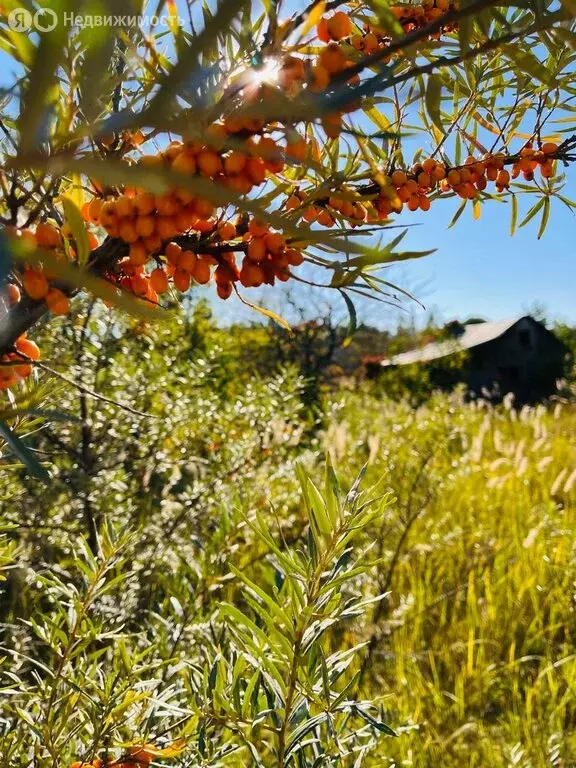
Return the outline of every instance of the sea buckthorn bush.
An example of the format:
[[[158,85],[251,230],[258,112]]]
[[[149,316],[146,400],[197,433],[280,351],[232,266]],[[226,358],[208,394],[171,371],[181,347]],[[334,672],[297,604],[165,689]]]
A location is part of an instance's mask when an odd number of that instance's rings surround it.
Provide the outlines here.
[[[0,493],[11,502],[3,510],[1,609],[2,685],[0,752],[6,766],[140,763],[148,759],[160,766],[276,764],[312,764],[322,756],[345,765],[378,765],[408,760],[425,767],[438,758],[456,768],[468,751],[497,764],[514,756],[521,767],[574,760],[573,702],[574,668],[571,632],[575,491],[572,403],[522,408],[465,402],[461,395],[435,395],[419,408],[363,390],[327,395],[321,423],[306,416],[300,404],[301,384],[289,374],[247,388],[230,353],[230,340],[201,313],[165,335],[139,382],[132,351],[149,342],[136,321],[128,321],[123,337],[109,336],[111,371],[94,354],[91,376],[114,377],[113,399],[145,414],[148,381],[165,393],[159,412],[187,393],[167,425],[92,398],[89,405],[88,467],[80,466],[70,451],[82,426],[71,422],[64,433],[40,430],[31,443],[42,454],[61,434],[50,489],[12,468],[0,477]],[[354,503],[367,520],[349,518],[357,537],[354,549],[346,540],[344,553],[330,550],[332,515]],[[56,343],[72,362],[79,353],[64,324],[62,336],[42,338],[45,349]],[[63,408],[73,408],[75,388],[63,381],[59,396]],[[98,516],[96,555],[91,552],[87,511]],[[200,352],[186,367],[177,361],[190,342]],[[328,448],[340,481],[322,463]],[[296,669],[292,701],[288,702],[290,669]],[[190,409],[195,413],[195,424],[178,425]],[[349,491],[364,463],[366,467],[360,486]],[[296,457],[306,464],[306,476],[295,469]],[[311,612],[301,609],[310,598],[317,601]],[[381,499],[372,507],[363,506],[369,497]]]
[[[514,231],[523,194],[537,197],[519,225],[540,214],[540,236],[548,224],[552,199],[570,207],[574,205],[563,193],[563,169],[574,159],[569,90],[573,63],[573,19],[569,7],[501,6],[494,0],[465,6],[441,0],[397,4],[311,0],[283,18],[281,9],[245,2],[222,3],[198,16],[191,7],[187,26],[174,3],[167,3],[166,31],[132,24],[138,17],[113,16],[82,24],[81,13],[29,40],[7,13],[1,27],[4,48],[22,74],[23,87],[7,95],[12,117],[2,125],[5,135],[1,220],[6,264],[2,274],[1,388],[16,398],[33,371],[45,368],[32,331],[43,316],[68,316],[75,295],[84,290],[108,305],[156,320],[185,293],[210,283],[221,300],[236,296],[251,307],[250,291],[288,281],[332,288],[343,296],[354,324],[353,299],[360,294],[397,302],[399,294],[377,272],[384,264],[426,254],[397,250],[401,238],[371,246],[360,236],[380,237],[407,212],[426,212],[444,198],[461,198],[454,223],[469,202],[475,219],[493,198],[509,205]],[[98,34],[94,28],[110,24],[110,34]]]

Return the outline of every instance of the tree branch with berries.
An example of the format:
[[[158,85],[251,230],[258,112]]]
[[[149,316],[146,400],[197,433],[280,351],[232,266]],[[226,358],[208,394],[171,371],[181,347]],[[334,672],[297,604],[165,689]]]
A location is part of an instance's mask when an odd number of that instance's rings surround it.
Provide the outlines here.
[[[31,37],[10,27],[7,18],[0,19],[0,36],[19,74],[4,95],[0,222],[0,387],[16,399],[31,386],[41,353],[32,337],[37,322],[69,314],[79,293],[93,294],[115,311],[127,311],[153,321],[197,286],[212,285],[221,301],[236,296],[257,310],[250,295],[257,289],[293,280],[331,288],[345,297],[353,319],[355,295],[396,302],[402,292],[386,280],[383,272],[390,264],[430,253],[399,250],[401,239],[388,231],[411,223],[411,215],[438,205],[455,206],[454,224],[469,207],[475,220],[494,199],[510,205],[512,233],[517,228],[521,201],[532,198],[519,226],[539,217],[538,237],[545,231],[553,203],[576,207],[564,194],[565,171],[576,156],[573,81],[576,41],[574,16],[570,4],[484,0],[460,6],[456,0],[426,0],[404,3],[353,0],[305,3],[292,17],[282,18],[282,4],[263,5],[259,18],[251,16],[248,0],[222,2],[184,31],[173,18],[167,29],[123,24],[108,1],[112,20],[120,21],[107,36],[65,23]]]

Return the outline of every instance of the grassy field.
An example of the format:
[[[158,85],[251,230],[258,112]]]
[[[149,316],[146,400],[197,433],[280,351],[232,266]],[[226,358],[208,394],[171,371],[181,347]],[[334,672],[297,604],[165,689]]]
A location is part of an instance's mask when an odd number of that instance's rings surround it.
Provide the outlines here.
[[[576,655],[574,651],[574,579],[576,572],[574,544],[576,500],[576,412],[566,405],[517,410],[460,404],[441,396],[414,412],[400,405],[348,398],[328,428],[327,439],[340,466],[368,461],[371,476],[383,476],[398,498],[379,530],[374,532],[376,548],[385,561],[378,578],[381,587],[392,594],[374,618],[377,626],[368,628],[372,651],[366,668],[366,684],[383,693],[395,723],[407,727],[400,739],[386,743],[386,752],[402,765],[499,766],[570,766],[576,762]]]

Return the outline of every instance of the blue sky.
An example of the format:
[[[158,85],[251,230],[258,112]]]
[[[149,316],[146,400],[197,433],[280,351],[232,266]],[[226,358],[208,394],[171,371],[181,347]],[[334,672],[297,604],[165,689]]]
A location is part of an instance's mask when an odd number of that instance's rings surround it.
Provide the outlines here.
[[[482,215],[479,221],[473,221],[471,211],[466,211],[452,229],[446,229],[458,204],[454,200],[436,201],[428,214],[420,216],[423,225],[409,232],[407,242],[417,248],[436,247],[438,252],[421,260],[405,263],[399,275],[406,288],[415,290],[428,308],[437,308],[443,316],[464,318],[472,314],[494,319],[517,315],[536,302],[545,306],[549,317],[576,322],[576,221],[573,213],[559,201],[553,201],[552,212],[547,229],[541,240],[537,240],[538,216],[511,237],[509,204],[489,203],[482,206]],[[568,197],[576,195],[576,184],[573,180],[565,189]]]

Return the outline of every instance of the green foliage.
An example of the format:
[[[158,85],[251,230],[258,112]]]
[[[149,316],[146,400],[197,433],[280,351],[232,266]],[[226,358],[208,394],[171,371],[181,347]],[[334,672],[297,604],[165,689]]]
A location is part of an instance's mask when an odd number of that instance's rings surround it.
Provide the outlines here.
[[[572,404],[516,410],[462,402],[457,395],[435,395],[418,408],[362,390],[325,397],[323,421],[317,424],[302,405],[304,382],[290,371],[259,379],[238,363],[237,335],[215,328],[204,306],[159,330],[154,345],[144,324],[126,318],[123,324],[86,305],[73,328],[47,326],[44,347],[54,346],[87,388],[153,418],[140,416],[59,382],[62,412],[80,419],[54,422],[24,439],[52,474],[48,487],[13,466],[6,447],[0,488],[5,534],[1,544],[2,700],[0,707],[0,756],[8,768],[69,766],[74,760],[124,756],[132,744],[153,743],[158,766],[378,766],[412,761],[416,767],[513,764],[529,768],[576,760],[571,586],[575,576],[571,541],[576,530],[575,415]],[[328,449],[338,469],[338,479],[322,457]]]

